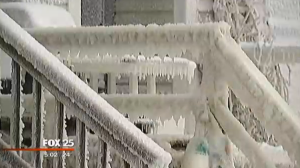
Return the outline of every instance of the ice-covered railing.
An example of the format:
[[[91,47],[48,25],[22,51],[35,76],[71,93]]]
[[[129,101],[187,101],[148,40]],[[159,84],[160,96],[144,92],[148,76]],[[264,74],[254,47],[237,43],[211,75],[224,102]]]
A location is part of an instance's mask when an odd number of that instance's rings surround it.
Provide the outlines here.
[[[196,63],[185,58],[176,57],[172,58],[167,56],[163,57],[156,56],[150,57],[146,57],[143,55],[133,56],[135,55],[124,55],[123,57],[113,56],[109,54],[102,56],[98,55],[97,57],[93,58],[86,57],[80,58],[78,53],[78,57],[73,58],[69,56],[67,59],[72,66],[72,70],[76,72],[86,72],[91,73],[95,72],[102,73],[127,74],[132,74],[136,75],[141,79],[146,79],[147,76],[152,76],[156,77],[161,76],[165,76],[168,78],[174,78],[174,76],[179,76],[182,80],[182,78],[186,78],[190,82],[194,76],[194,72],[196,67]]]
[[[64,104],[57,103],[58,112],[63,116],[63,105],[67,106],[78,120],[77,130],[81,137],[77,140],[76,157],[76,166],[82,167],[86,167],[86,127],[91,129],[103,140],[118,151],[120,155],[134,167],[167,167],[171,160],[170,154],[167,153],[139,130],[116,110],[112,107],[65,66],[54,56],[42,46],[32,37],[4,13],[0,9],[0,45],[3,51],[7,53],[13,60],[13,69],[17,80],[13,79],[13,87],[16,87],[14,102],[14,110],[13,114],[19,123],[16,127],[16,131],[11,145],[17,148],[20,147],[22,128],[20,123],[21,119],[20,98],[20,67],[30,73],[35,79],[35,103],[36,109],[34,125],[35,135],[36,139],[33,140],[34,147],[42,147],[41,140],[43,136],[43,105],[42,101],[43,97],[43,92],[39,82],[56,97],[58,101]],[[40,167],[42,163],[42,153],[37,152],[35,156],[36,158],[33,162],[35,167]],[[63,157],[58,157],[58,167],[64,167]],[[63,125],[59,125],[59,131],[63,131]],[[62,139],[63,135],[59,132],[59,138]]]
[[[75,57],[79,54],[80,58],[88,57],[91,58],[107,54],[107,53],[121,57],[127,54],[134,55],[141,53],[146,56],[150,56],[159,55],[157,56],[183,57],[196,62],[201,61],[204,55],[210,52],[209,48],[206,46],[209,44],[208,35],[213,33],[215,29],[225,31],[226,23],[220,23],[196,24],[195,25],[173,24],[160,25],[151,24],[146,26],[138,25],[129,25],[102,27],[90,27],[62,28],[53,29],[51,28],[42,28],[28,29],[28,32],[51,52],[55,54],[59,52],[62,58],[70,55]]]
[[[1,149],[10,148],[10,146],[3,141],[0,136],[0,167],[7,167],[9,163],[10,164],[15,166],[14,167],[31,168],[32,168],[30,164],[29,164],[20,157],[16,152],[12,151],[5,151],[1,150]]]
[[[144,115],[148,118],[155,120],[159,120],[164,121],[170,119],[172,116],[176,122],[179,120],[180,116],[185,117],[189,116],[191,111],[198,110],[202,105],[198,103],[200,99],[194,95],[186,94],[171,94],[167,95],[155,94],[101,94],[101,95],[105,100],[119,111],[123,113],[129,115],[130,120],[135,121],[142,115]],[[9,95],[1,95],[0,99],[1,103],[6,105],[1,107],[1,118],[10,117],[10,113],[13,109],[12,101]],[[31,116],[35,109],[32,105],[34,102],[34,97],[31,95],[23,95],[23,101],[22,105],[25,110],[23,117],[27,117]],[[49,116],[56,104],[55,98],[51,95],[45,95],[45,103],[44,108]],[[71,113],[68,108],[66,110],[67,114]],[[144,108],[146,107],[152,107],[150,108]]]
[[[219,31],[219,32],[215,34],[215,53],[210,57],[205,58],[203,83],[204,81],[206,88],[206,95],[213,95],[209,101],[214,108],[212,111],[222,127],[236,146],[245,153],[251,162],[255,163],[258,167],[273,167],[270,161],[262,155],[259,151],[255,142],[248,134],[236,119],[231,114],[227,107],[227,100],[228,86],[244,104],[249,106],[255,115],[266,128],[271,133],[275,136],[276,140],[282,145],[284,149],[288,151],[290,158],[300,163],[300,120],[289,106],[272,86],[267,79],[247,56],[238,44],[234,41],[230,35]],[[208,66],[207,63],[213,63],[215,66]],[[210,85],[216,86],[214,88],[208,86]],[[208,74],[215,76],[213,77],[209,76]]]

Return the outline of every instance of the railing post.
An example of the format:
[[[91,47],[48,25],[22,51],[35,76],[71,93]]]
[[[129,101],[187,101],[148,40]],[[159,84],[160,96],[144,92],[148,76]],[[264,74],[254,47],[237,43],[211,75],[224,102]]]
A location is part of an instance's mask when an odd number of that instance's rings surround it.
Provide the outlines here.
[[[156,77],[152,75],[148,75],[150,76],[147,76],[147,93],[150,94],[156,94]]]
[[[106,168],[108,164],[108,158],[110,153],[108,149],[108,145],[102,140],[99,138],[98,137],[99,143],[98,160],[97,168]],[[116,94],[116,74],[114,74],[110,73],[109,75],[108,73],[108,79],[107,84],[108,82],[107,90],[107,94]]]
[[[44,102],[42,102],[43,93],[41,84],[38,81],[34,80],[33,85],[34,89],[33,92],[35,107],[35,111],[32,117],[32,147],[35,148],[40,148],[42,147],[43,131],[44,127],[43,129],[44,108]],[[36,168],[42,168],[43,166],[43,156],[41,151],[37,151],[32,153],[32,158],[33,166]]]
[[[76,119],[76,134],[77,132],[76,140],[77,144],[76,142],[76,168],[87,168],[87,157],[86,159],[87,153],[87,145],[88,141],[87,136],[87,130],[85,124],[83,123],[78,119]]]
[[[11,124],[10,131],[10,137],[11,135],[10,145],[16,148],[21,148],[22,136],[22,131],[23,125],[22,121],[21,96],[21,76],[20,67],[13,59],[12,61],[12,90],[11,95],[13,103],[13,112],[11,117],[10,126]],[[17,154],[21,156],[21,151],[17,151]]]
[[[59,138],[62,143],[63,141],[66,127],[65,122],[65,108],[63,104],[57,100],[56,101],[57,123],[57,129],[56,131],[57,137],[58,140]],[[58,157],[54,158],[54,165],[56,165],[56,167],[60,167],[63,168],[65,164],[65,157],[63,155],[63,151],[59,151],[61,152],[58,152]],[[60,145],[60,148],[62,148],[62,145]]]
[[[102,139],[98,138],[99,141],[98,158],[97,168],[106,168],[108,163],[108,147],[107,145]]]
[[[76,119],[76,157],[75,155],[76,161],[76,168],[87,168],[88,163],[87,160],[87,151],[88,143],[87,130],[86,125],[77,118]],[[87,81],[86,77],[84,73],[82,73],[80,77],[83,81],[87,83]],[[96,79],[98,79],[97,77]]]
[[[138,76],[135,74],[130,74],[129,79],[129,89],[131,94],[138,94]]]
[[[116,94],[116,74],[111,73],[109,74],[108,75],[108,85],[107,88],[108,86],[107,90],[108,89],[107,93],[108,91],[108,94]]]
[[[98,93],[99,81],[98,83],[99,78],[99,74],[97,73],[93,73],[91,74],[90,83],[90,87]]]

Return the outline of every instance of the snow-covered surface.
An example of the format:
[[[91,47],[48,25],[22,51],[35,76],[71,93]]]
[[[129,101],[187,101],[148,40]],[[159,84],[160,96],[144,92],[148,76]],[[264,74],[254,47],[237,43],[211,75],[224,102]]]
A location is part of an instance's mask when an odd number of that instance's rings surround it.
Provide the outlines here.
[[[122,115],[102,98],[85,83],[81,80],[58,59],[49,52],[24,30],[12,20],[2,11],[0,11],[0,35],[7,43],[12,45],[16,50],[42,74],[56,87],[76,104],[77,104],[79,109],[86,111],[77,116],[77,117],[83,121],[87,121],[86,118],[91,118],[94,123],[85,123],[85,124],[103,128],[103,130],[107,131],[107,137],[101,136],[105,139],[113,139],[117,144],[113,144],[113,141],[105,141],[111,146],[119,146],[124,150],[116,149],[124,158],[134,166],[144,165],[148,165],[148,167],[157,167],[166,168],[171,161],[171,156],[145,135]]]
[[[72,64],[72,70],[76,72],[85,72],[90,73],[94,72],[103,73],[126,74],[131,74],[138,75],[139,78],[144,79],[149,75],[157,77],[160,76],[165,76],[168,78],[174,78],[174,76],[179,76],[182,78],[186,78],[190,83],[194,75],[194,71],[196,67],[196,63],[185,58],[180,58],[176,57],[172,58],[168,57],[162,57],[157,56],[151,57],[146,57],[142,55],[137,56],[131,55],[126,55],[122,57],[114,56],[108,54],[104,56],[98,56],[95,58],[89,59],[88,57],[82,58],[72,58],[71,56],[70,64]]]
[[[269,132],[273,134],[280,144],[288,151],[291,156],[299,160],[300,153],[300,120],[289,106],[276,91],[264,76],[251,61],[231,37],[227,37],[223,35],[220,35],[216,42],[216,48],[224,55],[215,55],[214,61],[218,67],[222,67],[220,70],[224,76],[229,86],[241,101],[248,104],[253,110],[252,110],[260,121],[264,124]]]
[[[160,56],[179,57],[183,56],[188,59],[196,62],[200,61],[204,53],[209,52],[209,48],[208,45],[211,37],[213,37],[215,31],[227,31],[228,24],[221,22],[219,23],[197,24],[190,25],[178,24],[168,24],[161,26],[151,24],[146,26],[138,25],[117,26],[103,27],[87,27],[65,28],[60,28],[28,29],[28,32],[55,55],[59,52],[61,57],[66,57],[69,55],[76,57],[79,53],[80,58],[87,56],[91,58],[107,54],[116,55],[122,57],[127,54],[132,55],[136,55],[140,53],[146,57],[157,55]]]
[[[21,26],[21,27],[26,28],[32,28],[53,27],[73,27],[76,25],[75,24],[71,15],[71,14],[64,9],[56,6],[40,4],[22,3],[1,3],[0,5],[0,9],[1,9]]]
[[[74,22],[71,15],[65,10],[59,7],[47,5],[38,4],[16,3],[0,3],[0,8],[6,13],[22,27],[26,28],[47,27],[71,27],[76,26]],[[1,70],[1,78],[11,78],[11,61],[10,57],[3,53],[0,48]]]

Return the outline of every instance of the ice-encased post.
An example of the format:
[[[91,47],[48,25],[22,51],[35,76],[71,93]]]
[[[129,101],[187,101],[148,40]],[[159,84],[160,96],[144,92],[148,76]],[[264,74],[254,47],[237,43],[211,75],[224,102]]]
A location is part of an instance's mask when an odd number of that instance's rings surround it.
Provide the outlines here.
[[[108,82],[108,87],[107,85],[108,89],[108,94],[116,94],[116,74],[112,73],[109,73],[108,76],[108,80],[107,78]]]
[[[43,129],[44,107],[43,109],[44,103],[43,105],[42,99],[43,93],[41,84],[38,81],[34,80],[33,86],[34,106],[35,106],[34,110],[35,110],[32,117],[32,147],[35,148],[40,148],[42,147],[43,133]],[[42,168],[43,160],[43,153],[40,151],[36,151],[32,153],[32,162],[34,167],[37,168]]]
[[[76,168],[87,168],[87,147],[88,143],[87,134],[87,129],[84,123],[77,119],[76,120],[76,154],[75,159],[76,157]]]
[[[129,90],[130,94],[138,94],[138,76],[135,74],[130,74],[129,79]]]
[[[76,119],[76,149],[75,153],[76,163],[76,168],[87,168],[88,162],[87,158],[88,152],[87,150],[88,144],[87,129],[85,123],[84,123],[77,118]],[[86,74],[82,73],[81,72],[81,77],[80,75],[81,80],[87,83],[87,81]],[[96,79],[98,79],[97,77]]]
[[[99,78],[99,74],[97,73],[92,73],[90,79],[90,85],[93,90],[98,93],[99,81],[98,83]]]
[[[147,78],[147,93],[150,94],[156,94],[156,77],[153,75],[148,75]]]
[[[10,134],[11,138],[10,143],[14,148],[21,148],[22,138],[22,125],[21,100],[21,72],[20,67],[17,62],[16,62],[12,60],[12,83],[11,96],[13,103],[13,111],[11,117],[10,126],[11,124],[10,130]],[[17,151],[17,154],[21,156],[21,151]]]
[[[66,130],[65,119],[66,117],[65,112],[65,108],[64,106],[60,101],[56,99],[55,104],[56,108],[56,112],[57,120],[56,118],[57,123],[56,134],[57,139],[60,139],[61,143],[66,137],[64,135]],[[65,157],[63,156],[63,152],[65,151],[59,151],[58,153],[58,157],[54,158],[54,166],[60,167],[63,168],[65,167]],[[63,148],[61,144],[59,147],[62,148]]]

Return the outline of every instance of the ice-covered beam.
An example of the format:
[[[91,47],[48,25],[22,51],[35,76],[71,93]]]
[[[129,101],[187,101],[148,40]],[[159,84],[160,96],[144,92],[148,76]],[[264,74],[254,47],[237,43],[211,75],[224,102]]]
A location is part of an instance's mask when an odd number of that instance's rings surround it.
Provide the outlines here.
[[[122,57],[126,54],[135,55],[141,53],[145,55],[152,56],[156,54],[163,56],[169,55],[171,57],[181,57],[187,50],[192,53],[185,56],[187,58],[194,61],[201,61],[201,55],[209,51],[209,47],[206,45],[210,43],[208,37],[218,30],[227,31],[228,24],[224,22],[218,23],[196,24],[193,25],[175,24],[167,24],[162,26],[156,25],[150,25],[146,26],[138,25],[114,26],[104,27],[87,27],[65,28],[58,28],[32,29],[28,29],[29,33],[48,49],[51,52],[55,54],[60,52],[62,57],[67,55],[76,56],[79,52],[79,57],[95,57],[99,54],[104,55],[108,53]]]
[[[216,51],[221,53],[221,55],[218,54],[214,55],[214,61],[219,69],[219,71],[225,78],[230,87],[241,101],[250,107],[256,116],[266,128],[271,133],[275,136],[276,140],[288,151],[290,155],[300,163],[300,120],[295,113],[272,86],[265,76],[264,76],[243,51],[239,45],[230,37],[220,33],[216,38],[215,43],[216,47]]]
[[[126,54],[126,55],[122,57],[114,56],[107,54],[103,56],[98,56],[95,58],[91,58],[87,57],[81,58],[79,57],[73,58],[70,56],[67,58],[70,64],[72,64],[72,70],[76,72],[95,73],[108,73],[123,74],[138,75],[139,78],[146,78],[146,76],[166,76],[170,78],[174,78],[174,76],[178,76],[182,78],[186,78],[190,83],[194,76],[194,71],[196,68],[196,63],[185,58],[181,58],[177,57],[171,58],[167,56],[160,57],[156,56],[146,57],[142,55],[135,56]],[[64,61],[66,59],[60,58]]]
[[[106,54],[107,52],[118,55],[121,57],[125,54],[136,54],[140,52],[152,55],[157,54],[164,55],[168,54],[172,57],[180,57],[182,53],[188,50],[193,52],[193,54],[184,55],[185,57],[198,62],[202,60],[198,53],[203,54],[208,52],[209,47],[206,47],[209,43],[207,34],[212,34],[217,30],[225,31],[228,27],[228,24],[222,23],[197,24],[193,25],[167,25],[161,26],[155,25],[145,26],[125,26],[97,27],[89,28],[85,27],[77,28],[58,28],[54,29],[50,28],[36,29],[32,29],[28,30],[37,40],[53,53],[61,52],[61,55],[67,56],[71,50],[71,54],[75,56],[80,52],[79,56],[83,58],[84,56],[95,57],[99,54]],[[300,46],[296,43],[292,44],[286,43],[280,43],[280,41],[270,46],[270,44],[262,45],[261,43],[263,58],[262,63],[265,63],[265,58],[269,58],[268,55],[271,54],[274,63],[289,63],[300,62]],[[259,52],[256,43],[242,43],[242,48],[252,60],[258,59]]]
[[[59,100],[71,109],[70,111],[103,139],[107,143],[118,151],[121,156],[133,166],[137,166],[141,165],[151,167],[159,167],[163,168],[167,167],[171,161],[171,156],[144,134],[93,90],[81,80],[70,70],[31,36],[11,19],[0,9],[0,47],[21,66],[35,78]]]

